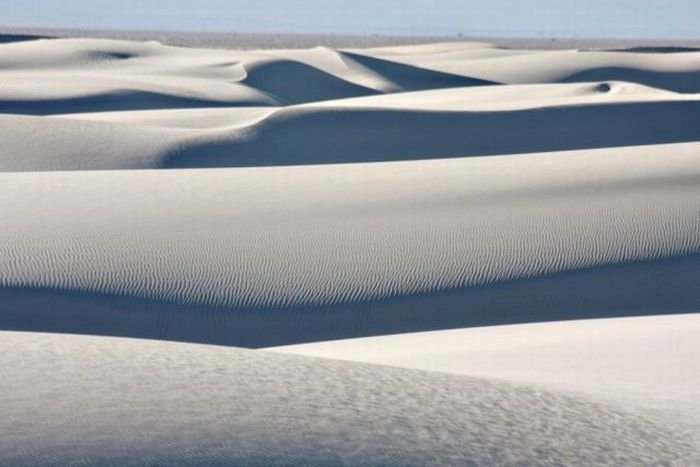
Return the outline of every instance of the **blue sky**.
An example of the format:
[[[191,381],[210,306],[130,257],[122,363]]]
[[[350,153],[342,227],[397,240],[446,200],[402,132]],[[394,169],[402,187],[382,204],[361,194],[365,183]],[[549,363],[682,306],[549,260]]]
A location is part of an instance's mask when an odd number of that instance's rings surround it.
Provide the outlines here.
[[[700,38],[700,0],[406,0],[94,0],[0,0],[0,26],[73,27],[108,29],[160,29],[206,31],[341,33],[369,33],[423,35],[492,35],[496,36],[637,37]]]

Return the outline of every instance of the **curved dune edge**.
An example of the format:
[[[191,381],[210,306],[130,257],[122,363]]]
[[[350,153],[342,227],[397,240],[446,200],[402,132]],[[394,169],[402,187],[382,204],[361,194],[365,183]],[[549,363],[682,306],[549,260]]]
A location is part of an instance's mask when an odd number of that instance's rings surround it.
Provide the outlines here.
[[[0,337],[0,426],[6,435],[0,438],[0,460],[3,464],[23,466],[79,462],[91,464],[173,464],[204,465],[221,464],[272,465],[308,463],[347,464],[374,463],[487,465],[540,464],[614,465],[674,463],[691,465],[698,457],[695,442],[684,425],[663,420],[648,413],[538,389],[464,377],[227,348],[122,339],[2,332]]]
[[[687,123],[700,119],[698,52],[660,53],[510,50],[483,44],[460,43],[357,50],[312,49],[239,51],[171,47],[157,43],[91,39],[47,39],[0,44],[0,171],[36,171],[281,166],[413,160],[680,143],[700,140],[700,129]]]
[[[690,314],[525,324],[394,335],[313,343],[268,349],[276,352],[361,362],[479,377],[584,394],[606,400],[668,413],[700,428],[700,363],[696,357],[700,349],[697,337],[700,330],[700,312]]]
[[[669,54],[638,51],[560,50],[523,50],[485,47],[467,48],[455,43],[450,47],[417,47],[407,46],[389,47],[366,50],[357,49],[358,53],[371,55],[376,58],[393,61],[406,65],[421,66],[445,73],[460,74],[507,84],[578,82],[598,79],[628,81],[683,93],[696,93],[700,90],[697,79],[697,63],[698,49]]]
[[[249,127],[195,136],[162,156],[159,167],[172,168],[278,166],[419,160],[450,157],[503,155],[692,142],[700,140],[700,128],[685,123],[700,118],[700,101],[694,98],[689,100],[659,100],[643,102],[616,102],[540,107],[512,110],[474,112],[434,111],[429,108],[420,110],[346,106],[334,107],[329,106],[285,108]]]
[[[596,89],[597,83],[580,84],[464,88],[346,99],[284,107],[261,107],[255,102],[252,107],[192,109],[187,102],[175,109],[65,114],[48,117],[0,114],[0,171],[35,171],[278,166],[417,160],[451,157],[503,155],[692,142],[700,140],[700,129],[687,123],[700,118],[700,99],[624,83],[608,83],[612,90],[603,96]],[[138,105],[139,96],[115,96],[128,107]],[[160,105],[146,100],[141,104],[158,109]]]
[[[281,306],[264,308],[218,307],[142,299],[137,297],[102,294],[81,290],[60,290],[40,288],[12,287],[0,288],[0,328],[8,330],[131,337],[256,348],[391,334],[522,323],[681,313],[698,308],[700,299],[694,280],[700,267],[700,256],[569,272],[487,286],[418,295],[407,295],[379,301],[362,301],[331,305],[305,306]]]

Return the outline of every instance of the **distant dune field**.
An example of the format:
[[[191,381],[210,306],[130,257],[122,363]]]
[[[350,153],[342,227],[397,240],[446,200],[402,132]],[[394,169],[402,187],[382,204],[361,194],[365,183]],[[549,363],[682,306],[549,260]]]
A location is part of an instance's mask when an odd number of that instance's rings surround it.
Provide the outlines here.
[[[700,460],[700,344],[697,338],[700,286],[700,53],[691,47],[596,49],[511,48],[479,42],[444,42],[366,47],[208,49],[113,39],[23,37],[19,32],[0,41],[0,428],[0,465],[173,465],[378,464],[429,465],[696,465]]]

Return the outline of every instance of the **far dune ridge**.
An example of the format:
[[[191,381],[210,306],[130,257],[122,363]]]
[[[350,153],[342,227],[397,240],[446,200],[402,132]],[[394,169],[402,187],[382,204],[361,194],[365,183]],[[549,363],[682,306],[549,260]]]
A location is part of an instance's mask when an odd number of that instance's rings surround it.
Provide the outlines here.
[[[572,50],[523,50],[482,43],[457,42],[359,49],[217,50],[108,39],[0,39],[0,364],[0,426],[15,434],[0,437],[0,465],[86,464],[171,464],[188,458],[188,465],[364,464],[519,465],[697,465],[700,448],[700,387],[696,340],[700,292],[700,52],[690,49]]]
[[[594,51],[514,50],[476,43],[451,43],[369,49],[335,50],[327,48],[235,51],[172,47],[153,42],[134,42],[99,39],[46,39],[2,44],[0,103],[0,171],[230,167],[322,164],[413,160],[602,148],[698,141],[700,128],[689,123],[700,118],[700,65],[697,52],[661,53]]]

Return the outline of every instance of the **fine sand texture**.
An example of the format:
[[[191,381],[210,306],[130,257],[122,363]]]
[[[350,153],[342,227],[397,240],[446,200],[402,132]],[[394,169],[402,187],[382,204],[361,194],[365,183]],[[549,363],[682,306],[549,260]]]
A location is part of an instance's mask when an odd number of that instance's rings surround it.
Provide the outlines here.
[[[700,426],[700,362],[695,357],[699,350],[700,316],[696,314],[552,322],[460,329],[311,343],[269,349],[280,352],[394,366],[546,386],[550,389],[576,392],[659,411],[675,411],[675,416]]]
[[[699,457],[691,431],[679,421],[667,422],[643,410],[621,408],[579,396],[556,393],[532,387],[461,376],[203,345],[80,336],[0,332],[0,429],[0,457],[5,465],[186,465],[197,466],[254,465],[613,465],[688,465]]]
[[[510,48],[478,42],[448,42],[368,48],[208,49],[113,39],[8,37],[0,49],[0,465],[698,465],[700,461],[700,340],[700,52],[687,48],[597,50]]]

